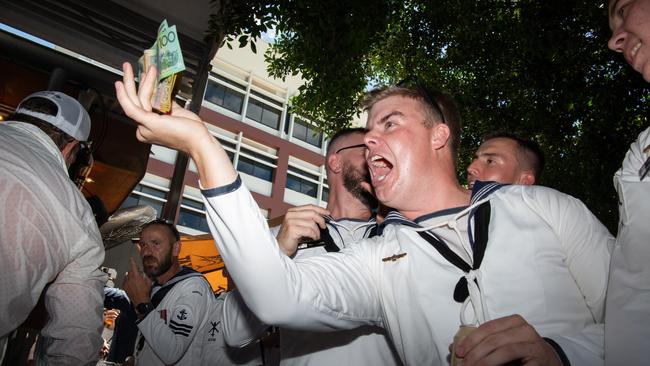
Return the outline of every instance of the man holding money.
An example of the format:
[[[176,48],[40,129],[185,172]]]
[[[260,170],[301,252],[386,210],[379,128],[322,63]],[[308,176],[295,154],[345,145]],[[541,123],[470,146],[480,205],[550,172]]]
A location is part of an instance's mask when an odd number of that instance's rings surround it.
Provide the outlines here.
[[[460,119],[450,97],[418,86],[384,88],[371,92],[367,107],[366,159],[378,200],[399,211],[387,215],[382,236],[363,240],[338,252],[295,261],[281,253],[256,204],[233,167],[227,154],[196,115],[176,106],[169,117],[151,113],[150,98],[155,70],[148,72],[137,94],[129,64],[125,64],[124,82],[116,82],[117,98],[127,114],[139,124],[137,136],[144,141],[165,145],[188,153],[197,164],[211,228],[220,252],[248,307],[265,323],[308,330],[352,329],[364,325],[384,326],[405,365],[447,364],[453,336],[461,325],[476,325],[477,329],[456,346],[455,355],[464,358],[463,364],[501,364],[513,361],[551,365],[572,364],[602,364],[602,320],[609,259],[608,245],[613,238],[579,200],[541,186],[475,186],[472,198],[456,179],[455,162],[460,140]]]
[[[650,177],[647,173],[650,168],[650,128],[647,128],[630,147],[620,168],[614,176],[614,183],[619,199],[619,230],[613,254],[607,298],[605,337],[606,352],[605,357],[607,363],[613,365],[648,365],[648,351],[650,343]],[[646,81],[650,82],[650,0],[611,0],[609,4],[609,23],[613,33],[607,46],[614,51],[623,53],[625,59],[636,71],[640,72]]]

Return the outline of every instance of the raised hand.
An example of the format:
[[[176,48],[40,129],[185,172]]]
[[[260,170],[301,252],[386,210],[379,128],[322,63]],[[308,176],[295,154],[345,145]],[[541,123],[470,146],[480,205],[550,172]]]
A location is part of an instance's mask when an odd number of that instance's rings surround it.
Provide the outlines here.
[[[157,76],[155,67],[150,67],[140,81],[139,90],[136,89],[133,71],[130,63],[123,63],[123,69],[124,73],[123,80],[115,83],[117,98],[126,115],[133,119],[139,125],[135,136],[141,141],[166,146],[189,154],[196,164],[203,188],[210,188],[226,185],[234,181],[237,174],[224,150],[214,137],[209,133],[207,128],[197,115],[174,104],[170,115],[160,115],[152,111],[151,98],[156,82]]]
[[[152,281],[140,273],[140,272],[132,256],[130,259],[130,269],[125,276],[122,288],[123,288],[133,305],[136,306],[141,303],[149,302],[149,297]]]
[[[512,361],[518,361],[524,365],[552,365],[562,366],[561,362],[553,347],[548,344],[524,318],[518,315],[512,315],[483,323],[473,332],[464,338],[456,347],[456,355],[463,359],[462,366],[479,365],[502,365]]]
[[[330,214],[327,210],[319,206],[313,205],[305,205],[296,207],[290,208],[285,215],[279,233],[278,231],[277,238],[279,246],[284,253],[289,256],[293,256],[297,250],[298,243],[304,238],[316,239],[320,238],[320,233],[319,228],[326,228],[325,221],[323,216]]]
[[[163,145],[191,154],[193,147],[202,139],[212,139],[207,129],[201,121],[199,117],[177,105],[173,107],[170,115],[160,115],[152,111],[151,98],[157,77],[156,69],[152,66],[144,73],[137,92],[132,68],[129,63],[123,63],[123,69],[124,73],[123,80],[115,83],[117,98],[125,113],[138,124],[137,137],[140,141]]]

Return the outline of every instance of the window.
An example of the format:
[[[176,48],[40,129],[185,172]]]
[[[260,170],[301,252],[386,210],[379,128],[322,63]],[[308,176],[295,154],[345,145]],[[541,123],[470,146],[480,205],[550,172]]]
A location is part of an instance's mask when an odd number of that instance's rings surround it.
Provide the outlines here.
[[[238,171],[267,181],[272,182],[274,168],[252,159],[240,155],[237,167]]]
[[[277,106],[281,108],[283,107],[283,102],[277,100],[254,90],[251,90],[251,95],[253,95],[259,98],[276,105]]]
[[[265,125],[276,130],[279,130],[281,111],[269,106],[262,102],[255,100],[251,98],[249,101],[246,114],[246,117],[257,122]]]
[[[294,124],[292,133],[292,137],[301,140],[310,144],[317,147],[322,147],[322,133],[318,132],[314,127],[308,124],[308,123],[297,118],[294,118]]]
[[[324,186],[322,192],[322,196],[321,200],[325,202],[327,202],[329,198],[329,188],[325,187]]]
[[[133,189],[133,191],[121,205],[119,209],[142,205],[150,206],[156,210],[157,216],[160,216],[163,204],[167,201],[165,199],[166,192],[139,184]]]
[[[302,193],[315,198],[317,197],[318,184],[303,178],[301,178],[292,174],[287,174],[286,188]]]
[[[178,225],[187,227],[204,232],[210,232],[205,213],[205,207],[203,203],[191,199],[183,198],[182,201],[178,221]]]
[[[293,166],[292,161],[288,167],[288,172],[292,173],[296,173],[294,175],[302,176],[302,177],[311,179],[315,181],[318,181],[319,177],[313,173],[309,173],[302,169],[297,168]]]
[[[210,102],[241,115],[244,97],[244,94],[210,80],[209,81],[206,90],[204,99]]]

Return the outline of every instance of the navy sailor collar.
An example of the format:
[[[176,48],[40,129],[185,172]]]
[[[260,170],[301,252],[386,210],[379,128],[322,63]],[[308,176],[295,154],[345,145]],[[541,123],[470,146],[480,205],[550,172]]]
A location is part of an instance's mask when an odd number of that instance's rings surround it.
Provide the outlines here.
[[[445,209],[420,216],[414,220],[410,220],[406,218],[397,210],[391,210],[386,216],[383,222],[378,227],[378,235],[381,235],[385,227],[392,224],[402,225],[412,227],[420,227],[419,223],[425,220],[435,217],[457,213],[467,208],[467,206],[460,206],[462,207],[457,207]],[[486,198],[499,189],[508,185],[495,182],[488,182],[476,181],[472,189],[470,201],[470,206]],[[473,215],[475,208],[473,208],[470,217]]]

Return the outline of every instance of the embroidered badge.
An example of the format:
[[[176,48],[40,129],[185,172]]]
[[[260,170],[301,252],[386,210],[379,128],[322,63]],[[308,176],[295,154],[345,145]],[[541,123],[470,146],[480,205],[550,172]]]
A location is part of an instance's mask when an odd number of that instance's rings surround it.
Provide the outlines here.
[[[210,334],[213,338],[215,335],[215,333],[219,333],[219,330],[217,329],[217,325],[220,324],[220,321],[216,322],[210,321],[211,327],[211,328],[209,331]]]
[[[403,257],[407,255],[407,253],[400,253],[388,257],[382,258],[382,262],[390,262],[388,261],[394,262]]]
[[[187,319],[187,311],[185,309],[181,309],[177,317],[179,320],[183,320]]]
[[[167,325],[167,310],[165,309],[157,311],[159,312],[160,319],[161,318]]]

